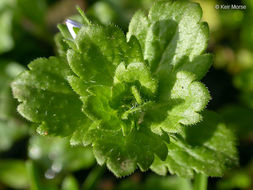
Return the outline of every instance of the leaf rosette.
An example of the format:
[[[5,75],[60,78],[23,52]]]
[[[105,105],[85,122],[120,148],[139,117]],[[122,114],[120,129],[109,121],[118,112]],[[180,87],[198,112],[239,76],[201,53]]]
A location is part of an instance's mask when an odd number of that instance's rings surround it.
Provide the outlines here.
[[[20,75],[12,85],[14,95],[21,103],[18,108],[19,112],[26,118],[39,124],[38,131],[42,134],[48,134],[64,136],[71,136],[71,144],[92,145],[94,154],[99,164],[106,163],[109,169],[117,176],[129,175],[138,167],[143,171],[147,170],[153,162],[155,157],[166,162],[171,137],[177,133],[182,134],[186,126],[195,124],[202,120],[201,112],[205,107],[210,99],[209,93],[205,86],[199,81],[206,73],[213,62],[210,54],[204,54],[207,45],[208,35],[208,25],[200,21],[202,14],[201,9],[198,4],[182,1],[157,1],[150,10],[148,17],[139,11],[132,18],[127,36],[117,27],[113,25],[102,26],[91,24],[83,14],[84,25],[80,28],[74,28],[76,39],[72,38],[65,25],[60,25],[61,34],[56,36],[59,57],[52,57],[48,59],[37,59],[29,65],[30,70]],[[211,175],[221,175],[221,169]],[[209,174],[207,170],[203,169],[199,171]],[[231,143],[225,148],[231,148]]]

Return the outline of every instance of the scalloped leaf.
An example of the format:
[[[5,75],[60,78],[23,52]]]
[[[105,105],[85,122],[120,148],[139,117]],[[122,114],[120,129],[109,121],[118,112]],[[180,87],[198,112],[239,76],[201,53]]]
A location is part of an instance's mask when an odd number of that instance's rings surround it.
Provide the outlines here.
[[[169,72],[175,67],[183,63],[186,64],[193,61],[198,56],[203,53],[207,46],[209,34],[208,24],[200,21],[202,16],[202,11],[199,4],[190,2],[185,0],[179,1],[168,1],[160,0],[155,2],[150,11],[148,17],[147,17],[140,11],[135,14],[132,19],[129,26],[128,38],[135,36],[140,41],[145,60],[148,60],[153,72],[164,72],[164,66]],[[203,69],[207,71],[211,65],[210,61],[198,65]]]
[[[199,112],[203,110],[210,99],[209,93],[205,86],[197,81],[203,78],[212,64],[212,56],[208,54],[202,54],[207,46],[209,32],[207,24],[200,21],[202,16],[202,10],[198,4],[185,1],[167,1],[161,0],[154,3],[147,17],[141,10],[135,14],[132,19],[129,26],[129,31],[127,35],[128,39],[134,36],[140,41],[145,61],[147,60],[153,74],[159,79],[158,90],[159,97],[158,100],[159,104],[152,108],[146,118],[153,121],[151,125],[154,131],[158,132],[162,130],[175,133],[182,130],[182,125],[190,125],[201,121],[202,117]],[[153,118],[156,118],[155,123]]]
[[[237,152],[235,145],[235,137],[233,133],[229,130],[221,120],[219,116],[213,112],[205,111],[203,114],[204,118],[203,121],[197,124],[193,127],[189,127],[185,128],[181,134],[171,135],[171,142],[168,146],[168,155],[167,160],[163,161],[156,159],[151,167],[152,170],[161,175],[165,175],[168,171],[172,174],[184,177],[193,177],[195,172],[205,174],[209,176],[222,176],[225,170],[230,167],[234,166],[238,163]]]
[[[86,127],[87,119],[81,111],[82,104],[77,95],[72,90],[67,81],[67,76],[73,74],[69,68],[65,59],[54,57],[50,57],[49,59],[41,58],[37,59],[29,64],[28,66],[30,70],[22,73],[16,78],[12,84],[13,96],[18,99],[21,103],[18,107],[18,111],[22,116],[31,121],[39,124],[38,132],[43,135],[51,134],[63,136],[71,135],[76,128],[81,126]]]

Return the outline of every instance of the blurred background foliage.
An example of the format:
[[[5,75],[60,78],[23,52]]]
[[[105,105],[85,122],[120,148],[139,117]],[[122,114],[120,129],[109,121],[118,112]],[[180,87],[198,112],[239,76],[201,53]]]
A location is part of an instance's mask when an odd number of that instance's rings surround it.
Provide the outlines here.
[[[56,54],[56,45],[54,41],[54,36],[58,31],[56,26],[70,16],[78,20],[77,12],[74,6],[78,5],[85,10],[88,17],[93,23],[106,24],[113,23],[121,27],[123,31],[127,32],[128,23],[135,11],[139,9],[148,10],[155,0],[14,0],[0,0],[0,190],[17,189],[43,190],[47,189],[58,190],[98,189],[105,190],[189,190],[193,189],[190,180],[173,176],[161,177],[148,172],[144,173],[137,172],[131,176],[121,179],[117,179],[103,167],[97,166],[90,149],[81,147],[70,147],[67,139],[51,137],[38,136],[30,123],[17,114],[16,109],[17,102],[12,97],[10,86],[11,81],[21,72],[25,69],[28,63],[38,57],[47,57]],[[240,156],[240,167],[227,172],[223,178],[209,178],[209,190],[231,190],[236,189],[249,190],[253,189],[253,127],[253,21],[253,0],[191,0],[201,4],[203,11],[203,20],[209,22],[210,32],[210,39],[208,49],[214,56],[214,66],[203,80],[209,89],[213,99],[207,108],[220,112],[229,128],[233,129],[238,137],[238,145]],[[246,10],[218,10],[214,7],[218,4],[243,4],[247,6]]]

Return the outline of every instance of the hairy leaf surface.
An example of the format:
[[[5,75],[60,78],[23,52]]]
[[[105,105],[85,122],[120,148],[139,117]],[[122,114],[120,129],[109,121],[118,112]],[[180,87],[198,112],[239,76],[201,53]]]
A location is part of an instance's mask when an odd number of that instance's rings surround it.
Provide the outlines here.
[[[54,57],[47,59],[37,59],[29,65],[30,70],[23,73],[16,79],[12,86],[14,95],[21,103],[18,109],[21,114],[28,119],[39,124],[38,131],[44,134],[50,134],[64,136],[70,136],[72,145],[82,144],[92,146],[95,157],[99,164],[105,164],[117,177],[129,175],[138,167],[143,171],[147,170],[153,162],[155,157],[160,160],[162,168],[166,168],[169,155],[175,148],[186,154],[191,147],[185,139],[188,134],[188,128],[184,125],[192,125],[202,121],[202,112],[210,99],[209,93],[205,86],[199,81],[207,72],[212,62],[212,57],[204,52],[207,46],[208,34],[207,24],[201,22],[202,11],[198,4],[182,1],[158,1],[153,5],[147,17],[140,11],[135,14],[130,24],[127,36],[116,26],[112,25],[103,26],[92,24],[86,20],[84,25],[76,31],[76,38],[72,39],[65,27],[60,25],[61,34],[56,39],[59,49],[60,58]],[[218,172],[209,172],[211,165],[205,170],[198,169],[194,171],[214,176],[219,176],[225,168],[226,156],[220,156],[219,149],[208,152],[203,152],[203,157],[219,155],[222,160],[216,164]],[[192,159],[191,164],[203,167],[197,161]],[[193,175],[191,166],[187,174]],[[232,138],[228,138],[228,143],[233,144]],[[181,175],[181,172],[170,171]],[[198,149],[196,154],[201,153]]]
[[[151,69],[152,74],[159,78],[159,86],[158,90],[160,106],[151,110],[149,118],[160,110],[163,110],[160,116],[164,122],[155,123],[151,124],[155,130],[163,130],[169,132],[179,132],[182,128],[181,124],[188,125],[199,122],[203,117],[198,113],[204,108],[210,99],[209,93],[204,85],[195,81],[202,79],[212,64],[212,56],[208,54],[203,54],[207,46],[209,32],[207,24],[200,21],[202,16],[202,11],[199,5],[194,3],[190,3],[187,1],[157,1],[152,7],[147,17],[142,11],[137,12],[133,17],[129,26],[129,31],[127,35],[128,39],[134,35],[140,42],[144,58],[148,63]]]
[[[76,94],[73,92],[66,79],[68,75],[72,74],[64,58],[60,58],[52,57],[48,59],[40,58],[30,63],[29,66],[30,71],[23,72],[12,84],[12,86],[14,97],[18,99],[21,103],[18,107],[19,113],[27,119],[39,124],[38,132],[45,135],[48,134],[53,134],[63,136],[71,135],[76,128],[80,126],[86,126],[87,118],[81,113],[81,102]]]
[[[212,112],[207,111],[203,113],[204,117],[203,121],[197,124],[193,127],[186,127],[182,133],[171,136],[171,142],[168,146],[168,155],[167,160],[163,161],[156,159],[152,166],[151,165],[152,170],[164,176],[168,171],[173,174],[184,177],[193,177],[195,172],[198,173],[203,173],[209,176],[222,176],[227,167],[235,166],[238,161],[237,158],[237,152],[235,146],[235,138],[233,134],[225,125],[216,114]]]

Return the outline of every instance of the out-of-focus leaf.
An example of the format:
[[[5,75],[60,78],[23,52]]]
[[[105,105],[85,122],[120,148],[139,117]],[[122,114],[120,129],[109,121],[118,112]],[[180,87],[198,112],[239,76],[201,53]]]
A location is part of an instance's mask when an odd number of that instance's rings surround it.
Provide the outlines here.
[[[26,125],[19,121],[14,119],[9,119],[8,121],[4,121],[0,120],[0,152],[3,151],[5,151],[9,149],[15,140],[17,140],[21,138],[25,135],[27,134],[27,132]]]
[[[236,76],[234,82],[235,82],[235,86],[241,89],[242,91],[247,92],[253,92],[253,67],[252,69],[248,69],[242,72]]]
[[[24,136],[27,132],[26,125],[23,120],[19,117],[16,110],[17,102],[12,96],[10,85],[10,84],[14,77],[15,77],[21,72],[25,69],[24,68],[16,63],[10,63],[2,61],[0,63],[0,151],[3,151],[9,149],[14,141]]]
[[[14,42],[12,36],[12,27],[13,13],[13,9],[12,4],[14,4],[14,1],[12,0],[1,0],[0,5],[0,54],[8,51],[12,49],[14,45]]]
[[[218,181],[217,186],[218,190],[224,190],[241,189],[251,189],[250,187],[252,184],[252,178],[247,172],[242,170],[238,171],[239,170],[238,168],[236,172],[233,172],[224,177],[223,178],[222,180]]]
[[[225,10],[218,10],[218,12],[220,16],[221,25],[225,28],[229,28],[229,30],[235,29],[241,26],[244,16],[244,14],[243,10],[235,10],[231,11]]]
[[[248,48],[252,51],[253,51],[253,30],[252,19],[251,19],[253,16],[253,5],[252,1],[245,1],[245,3],[247,6],[246,12],[244,16],[244,21],[242,25],[242,27],[241,38],[244,46]]]
[[[46,1],[44,0],[31,0],[33,1],[27,0],[17,0],[17,4],[22,14],[22,16],[25,16],[35,24],[37,25],[41,25],[45,24],[45,20],[46,6]]]
[[[150,175],[143,183],[139,183],[132,180],[131,179],[125,180],[118,186],[120,187],[116,187],[115,190],[160,190],[192,190],[192,188],[191,181],[188,179],[186,179],[174,176],[167,177],[151,176]]]
[[[245,107],[246,106],[236,105],[229,105],[227,106],[222,108],[219,112],[222,116],[224,119],[226,123],[229,128],[234,130],[239,137],[242,138],[253,137],[253,130],[252,123],[253,109]]]
[[[102,1],[98,1],[89,8],[87,12],[87,16],[92,20],[95,19],[99,21],[100,23],[105,24],[116,23],[119,18],[118,17],[115,11],[111,5],[106,2]]]
[[[119,15],[113,20],[113,23],[115,23],[125,30],[127,29],[127,25],[133,14],[133,13],[139,9],[143,9],[148,10],[151,6],[154,1],[155,3],[155,0],[136,0],[132,1],[126,0],[105,0],[106,8],[107,12],[110,9],[114,11],[114,13],[110,15],[113,16],[113,14]],[[105,5],[103,5],[99,4],[100,7],[95,7],[95,9],[98,13],[99,10],[101,12],[102,10],[105,11]],[[113,12],[111,11],[110,11],[111,13]]]
[[[28,176],[26,170],[25,164],[23,161],[19,160],[0,160],[0,181],[6,185],[13,188],[17,188],[19,189],[23,188],[27,188],[29,183]]]
[[[241,72],[237,75],[235,76],[234,81],[235,86],[241,90],[241,97],[245,104],[253,108],[253,68],[249,68],[251,69],[247,69]]]
[[[15,117],[15,115],[17,115],[16,109],[17,103],[15,99],[12,96],[10,85],[10,84],[15,77],[25,69],[20,65],[16,63],[12,62],[8,62],[0,60],[0,119],[3,120],[7,120],[7,119]]]
[[[62,190],[77,190],[79,189],[78,185],[78,181],[72,176],[67,176],[63,181],[62,186]]]
[[[73,171],[85,168],[89,168],[94,164],[95,160],[91,150],[89,147],[76,146],[72,147],[69,143],[69,139],[65,139],[53,137],[35,136],[30,139],[29,146],[29,151],[28,153],[30,158],[39,162],[43,164],[43,165],[54,173],[58,173],[62,170],[67,171]]]

